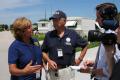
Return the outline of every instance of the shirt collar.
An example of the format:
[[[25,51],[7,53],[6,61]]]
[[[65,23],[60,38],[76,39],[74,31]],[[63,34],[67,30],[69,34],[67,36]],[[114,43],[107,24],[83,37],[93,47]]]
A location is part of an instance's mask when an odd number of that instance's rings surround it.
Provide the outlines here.
[[[64,36],[68,35],[69,33],[69,29],[65,28],[64,32]],[[57,36],[58,38],[57,31],[55,29],[53,32],[54,36]]]
[[[28,46],[29,45],[23,42],[24,41],[17,40],[15,41],[19,44],[26,45]],[[31,38],[31,41],[33,41],[33,38]],[[31,44],[30,43],[30,45],[31,45]]]
[[[70,31],[68,30],[70,29],[65,28],[64,36],[68,35]]]

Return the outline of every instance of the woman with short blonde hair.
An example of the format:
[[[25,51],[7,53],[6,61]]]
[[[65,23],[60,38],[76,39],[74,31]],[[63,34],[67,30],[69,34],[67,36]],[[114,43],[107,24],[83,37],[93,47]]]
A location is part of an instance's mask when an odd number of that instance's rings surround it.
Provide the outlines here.
[[[25,17],[22,17],[18,18],[14,21],[13,26],[14,37],[17,39],[21,40],[23,38],[21,37],[25,35],[23,35],[24,32],[27,28],[28,27],[32,26],[32,22],[26,18]]]
[[[41,70],[42,66],[41,67],[42,63],[42,53],[37,39],[33,38],[32,37],[32,24],[30,20],[24,17],[19,17],[21,18],[18,18],[14,21],[13,26],[13,30],[15,39],[12,43],[9,48],[8,54],[8,58],[9,70],[11,74],[11,80],[34,80],[38,79],[36,77],[36,72],[39,70]]]

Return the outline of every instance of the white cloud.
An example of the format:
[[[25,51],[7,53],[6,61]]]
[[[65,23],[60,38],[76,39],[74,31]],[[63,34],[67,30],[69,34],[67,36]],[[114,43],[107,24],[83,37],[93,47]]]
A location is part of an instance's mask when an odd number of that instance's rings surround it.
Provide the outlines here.
[[[38,4],[42,3],[42,0],[0,0],[0,10],[8,9],[12,9],[20,7],[29,6],[30,6],[40,3]]]
[[[39,20],[40,17],[44,15],[39,11],[32,11],[30,12],[1,12],[0,15],[0,24],[3,24],[1,23],[6,24],[12,24],[13,22],[16,18],[24,16],[25,17],[29,18],[29,19],[37,21],[38,20]],[[36,19],[36,20],[35,20],[35,19]]]
[[[6,24],[10,24],[17,18],[23,16],[27,17],[33,21],[34,21],[34,22],[38,20],[42,17],[44,16],[44,12],[42,12],[43,10],[43,8],[39,8],[41,5],[42,3],[42,5],[46,3],[45,2],[44,0],[0,0],[0,24],[3,24],[1,23]],[[38,6],[35,6],[36,5]],[[27,9],[28,8],[30,9]]]

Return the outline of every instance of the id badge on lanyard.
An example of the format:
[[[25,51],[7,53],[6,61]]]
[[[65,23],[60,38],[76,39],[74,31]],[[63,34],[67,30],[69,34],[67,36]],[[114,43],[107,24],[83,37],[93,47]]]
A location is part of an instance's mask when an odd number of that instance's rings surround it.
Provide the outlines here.
[[[58,58],[59,57],[63,57],[63,53],[62,49],[57,49]]]

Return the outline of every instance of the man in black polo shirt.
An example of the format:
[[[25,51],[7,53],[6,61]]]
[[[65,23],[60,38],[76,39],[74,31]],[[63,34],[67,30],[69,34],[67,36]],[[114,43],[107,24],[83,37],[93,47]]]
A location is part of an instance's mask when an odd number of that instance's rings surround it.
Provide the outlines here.
[[[45,37],[42,47],[43,54],[43,58],[47,61],[49,69],[49,77],[50,79],[48,80],[75,80],[75,75],[74,70],[71,70],[70,65],[79,65],[81,62],[86,53],[87,49],[87,44],[88,44],[86,40],[85,40],[81,37],[73,30],[67,29],[65,26],[66,22],[66,18],[67,18],[65,13],[59,10],[57,10],[50,19],[51,20],[53,21],[53,25],[55,29],[55,30],[48,32]],[[75,61],[75,48],[77,47],[81,47],[82,49],[80,56]]]

